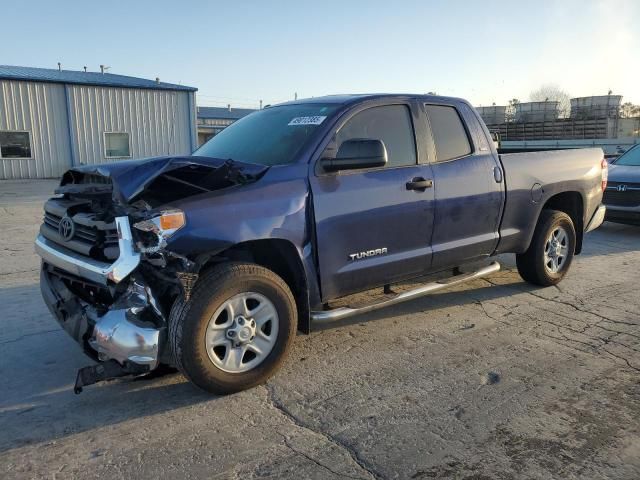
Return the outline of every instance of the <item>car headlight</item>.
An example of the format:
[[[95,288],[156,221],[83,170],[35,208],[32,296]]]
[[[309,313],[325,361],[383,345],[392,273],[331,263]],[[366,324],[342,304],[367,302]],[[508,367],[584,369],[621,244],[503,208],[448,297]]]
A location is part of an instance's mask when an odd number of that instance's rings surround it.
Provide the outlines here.
[[[166,239],[172,235],[186,224],[186,218],[183,211],[176,209],[162,211],[162,212],[158,215],[149,219],[138,222],[133,225],[133,227],[141,231],[154,233],[161,239]]]

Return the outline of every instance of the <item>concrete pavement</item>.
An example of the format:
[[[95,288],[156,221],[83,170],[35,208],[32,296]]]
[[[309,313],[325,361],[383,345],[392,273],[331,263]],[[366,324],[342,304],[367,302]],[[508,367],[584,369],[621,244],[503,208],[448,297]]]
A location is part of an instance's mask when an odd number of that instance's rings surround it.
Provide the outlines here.
[[[0,478],[177,478],[358,478],[449,478],[468,479],[553,478],[640,478],[640,228],[608,224],[586,237],[584,254],[578,257],[568,278],[556,288],[537,289],[521,281],[509,256],[501,259],[506,269],[490,277],[354,319],[299,338],[285,367],[266,385],[233,396],[215,397],[201,392],[176,373],[146,379],[114,381],[86,388],[80,396],[72,393],[76,370],[90,363],[50,316],[39,295],[38,260],[31,247],[41,220],[42,203],[56,185],[50,181],[0,182]]]

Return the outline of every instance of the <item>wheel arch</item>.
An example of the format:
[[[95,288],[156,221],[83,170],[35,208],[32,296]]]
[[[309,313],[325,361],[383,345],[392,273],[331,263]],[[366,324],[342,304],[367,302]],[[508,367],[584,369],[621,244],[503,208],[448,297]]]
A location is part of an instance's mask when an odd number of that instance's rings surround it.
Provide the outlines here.
[[[283,239],[260,239],[240,242],[224,250],[211,255],[201,256],[200,269],[201,273],[214,266],[227,261],[241,261],[255,263],[272,271],[282,278],[290,288],[296,302],[298,317],[298,330],[306,334],[310,333],[310,311],[309,284],[306,272],[299,251],[291,241]]]
[[[547,199],[542,208],[541,212],[545,210],[555,210],[564,212],[570,217],[574,225],[576,233],[576,243],[575,254],[580,254],[582,250],[584,229],[584,200],[581,194],[576,191],[569,191],[556,194]]]

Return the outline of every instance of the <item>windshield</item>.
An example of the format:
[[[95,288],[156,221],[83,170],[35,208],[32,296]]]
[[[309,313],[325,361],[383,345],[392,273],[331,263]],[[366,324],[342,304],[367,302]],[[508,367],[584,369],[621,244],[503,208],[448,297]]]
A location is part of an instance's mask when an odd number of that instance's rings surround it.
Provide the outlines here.
[[[268,166],[294,163],[297,154],[323,122],[340,105],[332,104],[294,104],[266,108],[253,113],[237,121],[225,129],[195,151],[193,155],[219,158],[264,165]]]
[[[617,159],[615,160],[614,165],[623,166],[640,166],[640,145],[638,145],[629,150]]]

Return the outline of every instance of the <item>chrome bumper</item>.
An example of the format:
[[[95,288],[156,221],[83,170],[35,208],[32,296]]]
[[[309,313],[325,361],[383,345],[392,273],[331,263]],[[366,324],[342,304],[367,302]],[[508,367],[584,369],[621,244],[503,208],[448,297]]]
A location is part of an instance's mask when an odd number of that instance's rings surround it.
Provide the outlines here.
[[[606,205],[600,205],[592,217],[587,226],[585,230],[585,233],[589,232],[599,227],[603,222],[605,218],[606,212]]]
[[[101,361],[116,360],[120,365],[125,365],[129,362],[153,369],[158,365],[163,346],[166,341],[166,320],[155,297],[149,287],[135,281],[131,281],[126,291],[114,302],[106,313],[99,315],[95,308],[74,295],[60,278],[48,272],[47,268],[43,265],[40,282],[43,300],[60,325],[74,340],[79,343],[90,357]],[[154,316],[158,321],[150,321]]]
[[[94,336],[90,341],[90,345],[105,359],[114,359],[122,364],[128,361],[141,365],[148,365],[152,370],[156,367],[159,359],[160,335],[161,329],[138,326],[127,319],[128,310],[116,310],[107,312],[94,326]]]
[[[124,216],[115,218],[119,239],[119,258],[111,264],[95,260],[76,253],[50,241],[41,235],[36,238],[35,245],[36,253],[41,256],[44,262],[65,271],[100,284],[106,285],[110,281],[118,283],[128,276],[138,265],[140,261],[140,254],[134,250],[134,244],[128,218]]]
[[[92,337],[88,342],[103,360],[113,359],[124,365],[128,361],[140,365],[146,365],[153,369],[157,366],[163,337],[164,328],[155,328],[151,325],[143,323],[139,316],[145,309],[151,309],[157,317],[164,318],[150,289],[133,281],[126,293],[113,304],[108,312],[99,318],[95,324]]]

